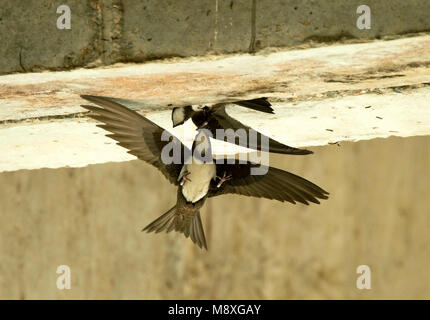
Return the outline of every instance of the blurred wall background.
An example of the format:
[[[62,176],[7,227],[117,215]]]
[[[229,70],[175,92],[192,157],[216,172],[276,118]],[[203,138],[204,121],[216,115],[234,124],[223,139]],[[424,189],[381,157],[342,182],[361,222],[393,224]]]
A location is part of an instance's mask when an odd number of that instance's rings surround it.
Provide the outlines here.
[[[303,206],[237,196],[225,196],[209,200],[202,211],[209,251],[203,251],[179,234],[145,234],[139,230],[175,204],[176,191],[156,169],[140,161],[95,165],[77,169],[68,168],[0,173],[0,299],[189,299],[235,299],[400,298],[430,298],[430,194],[429,181],[430,137],[380,139],[314,148],[315,154],[307,157],[271,156],[272,165],[302,175],[331,192],[331,198],[320,205]],[[356,289],[356,267],[363,264],[370,266],[372,273],[372,290]],[[71,267],[72,289],[62,291],[56,288],[57,267],[64,264]]]

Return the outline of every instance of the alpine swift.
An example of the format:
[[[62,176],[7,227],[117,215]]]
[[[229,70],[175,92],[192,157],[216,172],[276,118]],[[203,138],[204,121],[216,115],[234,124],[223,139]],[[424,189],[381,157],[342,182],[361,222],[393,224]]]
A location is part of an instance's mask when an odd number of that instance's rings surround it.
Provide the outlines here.
[[[202,109],[203,105],[195,106],[188,105],[183,107],[174,107],[172,111],[172,117],[173,127],[183,124],[187,120],[192,116],[194,111],[198,111]],[[259,111],[266,113],[274,114],[274,110],[271,107],[271,103],[264,96],[263,98],[259,98],[250,100],[236,101],[232,103],[240,106]]]
[[[110,132],[107,136],[117,141],[117,144],[127,149],[129,153],[159,169],[166,178],[177,187],[177,204],[142,230],[149,232],[174,231],[182,233],[188,237],[201,248],[208,249],[199,210],[208,198],[230,193],[240,195],[273,199],[283,202],[287,201],[293,203],[299,202],[307,205],[311,202],[319,204],[319,199],[327,199],[329,193],[308,180],[283,170],[266,166],[267,173],[263,175],[253,175],[252,170],[261,165],[249,162],[229,164],[225,163],[219,164],[212,161],[212,151],[207,129],[199,128],[190,151],[179,139],[148,119],[116,102],[102,97],[83,95],[81,97],[99,106],[82,105],[82,107],[93,112],[88,115],[94,119],[103,123],[97,125]],[[164,148],[169,144],[173,145],[172,150],[180,151],[179,161],[167,162]],[[166,131],[169,135],[169,139],[165,138]]]
[[[303,155],[312,154],[313,152],[309,150],[290,147],[268,137],[236,120],[227,114],[226,109],[226,103],[220,103],[209,106],[195,106],[175,107],[172,111],[172,122],[174,127],[182,124],[190,118],[197,127],[206,126],[212,132],[212,137],[221,140],[228,142],[232,142],[238,145],[249,148],[262,151],[275,153],[297,155]],[[266,98],[261,98],[257,99],[233,102],[235,104],[266,113],[274,113],[270,103]],[[217,134],[218,129],[222,129],[222,134]],[[232,129],[229,137],[227,129]],[[239,137],[241,132],[244,138]]]

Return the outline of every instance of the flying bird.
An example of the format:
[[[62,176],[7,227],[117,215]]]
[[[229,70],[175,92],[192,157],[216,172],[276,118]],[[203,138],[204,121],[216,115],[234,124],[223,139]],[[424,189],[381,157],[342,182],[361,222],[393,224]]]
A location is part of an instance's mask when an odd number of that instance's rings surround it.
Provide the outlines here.
[[[250,100],[246,100],[231,102],[231,103],[254,110],[259,111],[266,113],[275,114],[270,102],[264,97]],[[182,107],[174,107],[172,111],[172,121],[174,127],[182,124],[192,116],[194,111],[199,111],[203,107],[202,105],[198,106],[193,106],[189,105]]]
[[[238,145],[252,149],[262,151],[282,154],[301,155],[313,154],[310,150],[296,148],[288,146],[268,137],[253,129],[245,125],[228,115],[226,111],[226,107],[227,103],[219,103],[211,106],[195,106],[175,107],[172,111],[172,119],[173,127],[180,125],[191,118],[194,124],[198,127],[206,126],[212,132],[212,137],[221,140],[228,142],[233,142]],[[233,102],[235,104],[255,110],[267,113],[274,113],[270,103],[266,98],[259,98],[257,99]],[[225,134],[227,129],[232,129],[231,134],[236,133],[236,137]],[[217,134],[217,129],[222,129],[222,134]],[[244,138],[240,138],[241,131]]]
[[[83,95],[81,97],[97,105],[82,105],[82,107],[92,112],[88,116],[102,123],[97,125],[110,132],[107,136],[117,141],[117,144],[127,149],[129,153],[154,166],[173,184],[177,187],[177,204],[142,230],[149,232],[174,231],[182,233],[188,237],[201,248],[208,249],[200,214],[200,209],[208,198],[230,193],[246,196],[258,197],[294,203],[299,202],[307,205],[311,202],[319,204],[319,199],[327,199],[329,193],[308,180],[283,170],[271,167],[266,167],[267,173],[263,175],[252,175],[252,169],[261,165],[248,162],[231,164],[224,162],[219,164],[212,161],[212,153],[208,130],[202,127],[198,129],[191,150],[181,143],[179,139],[148,119],[116,102],[103,97]],[[166,151],[169,147],[181,153],[173,162],[165,161]],[[169,134],[169,139],[163,138],[163,132]]]

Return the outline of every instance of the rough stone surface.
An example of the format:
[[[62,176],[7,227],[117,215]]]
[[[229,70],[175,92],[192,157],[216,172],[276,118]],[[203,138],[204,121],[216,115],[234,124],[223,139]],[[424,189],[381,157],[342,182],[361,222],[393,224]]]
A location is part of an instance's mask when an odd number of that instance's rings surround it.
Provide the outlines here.
[[[27,1],[11,1],[1,0],[0,5],[0,37],[1,41],[0,52],[0,74],[19,72],[31,72],[49,69],[69,69],[79,66],[87,66],[99,59],[101,51],[99,32],[100,21],[97,16],[96,1],[67,1],[71,11],[71,30],[65,29],[61,30],[57,28],[57,20],[60,15],[56,13],[58,7],[66,2],[59,0]]]
[[[345,1],[321,0],[291,0],[287,1],[281,0],[273,1],[259,1],[257,7],[257,18],[256,25],[258,47],[298,45],[311,39],[320,42],[329,42],[341,39],[374,39],[389,35],[403,34],[413,32],[430,30],[430,21],[428,17],[430,10],[430,2],[418,0],[407,1],[397,0],[386,1],[376,0],[369,0],[364,2],[359,0]],[[361,15],[356,13],[358,7],[365,4],[371,8],[371,29],[359,30],[356,25],[357,18]]]
[[[124,0],[124,31],[122,40],[124,56],[127,60],[136,61],[143,61],[147,59],[160,58],[174,56],[180,56],[201,55],[206,53],[213,45],[214,38],[215,12],[214,1],[210,0],[173,1],[169,0],[152,0],[148,1]]]
[[[151,59],[175,56],[191,56],[218,53],[248,52],[252,46],[257,49],[300,45],[309,41],[328,42],[344,39],[356,39],[363,40],[409,33],[430,31],[430,22],[428,15],[430,8],[430,1],[411,0],[407,2],[399,0],[386,1],[370,0],[365,3],[372,9],[372,26],[370,30],[359,30],[356,26],[357,15],[356,10],[362,1],[307,0],[303,1],[293,0],[255,1],[255,21],[253,21],[253,1],[241,0],[222,1],[218,0],[191,1],[151,0],[146,1],[128,0],[114,0],[68,1],[72,14],[72,30],[57,30],[56,23],[58,16],[55,9],[64,2],[57,0],[43,0],[35,2],[13,2],[1,0],[0,31],[2,46],[0,50],[0,74],[35,71],[49,69],[69,69],[79,66],[91,67],[97,65],[106,65],[121,61],[134,61],[143,62]],[[253,25],[256,39],[253,38]]]
[[[251,31],[252,19],[251,21],[252,0],[237,0],[223,1],[220,0],[216,1],[217,7],[215,21],[215,27],[216,37],[213,48],[215,53],[247,52],[248,52],[252,36]]]

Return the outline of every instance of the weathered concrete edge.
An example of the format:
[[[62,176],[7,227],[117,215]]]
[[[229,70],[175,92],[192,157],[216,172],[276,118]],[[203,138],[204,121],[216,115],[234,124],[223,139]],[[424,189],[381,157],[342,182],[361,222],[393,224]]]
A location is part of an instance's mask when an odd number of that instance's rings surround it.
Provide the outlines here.
[[[318,101],[305,101],[294,104],[274,104],[275,115],[264,115],[238,107],[228,108],[228,112],[234,117],[283,143],[298,147],[338,145],[343,141],[358,141],[393,136],[406,137],[430,134],[430,108],[428,102],[430,87],[422,87],[410,91],[406,94],[394,91],[383,94],[372,93],[325,99]],[[94,122],[81,118],[77,118],[3,126],[0,130],[0,155],[0,171],[12,171],[24,169],[79,167],[98,163],[127,161],[136,159],[104,135],[107,133],[96,127]],[[171,129],[170,111],[147,112],[147,117],[177,135],[189,147],[194,136],[194,128],[191,122],[187,122],[183,127]],[[225,154],[232,155],[248,151],[233,145],[219,143],[214,141],[214,153],[218,156]]]
[[[298,101],[318,98],[322,96],[334,96],[388,88],[397,88],[401,90],[430,83],[430,36],[362,44],[341,45],[305,50],[285,51],[264,55],[243,55],[235,56],[177,60],[169,62],[150,63],[137,65],[121,65],[90,70],[84,69],[67,72],[50,72],[0,76],[0,94],[3,106],[0,110],[0,121],[17,121],[21,119],[47,117],[60,117],[82,112],[78,105],[84,102],[78,94],[92,94],[126,98],[123,102],[130,107],[150,110],[168,108],[172,105],[199,104],[244,99],[259,96],[268,96],[273,101]]]

